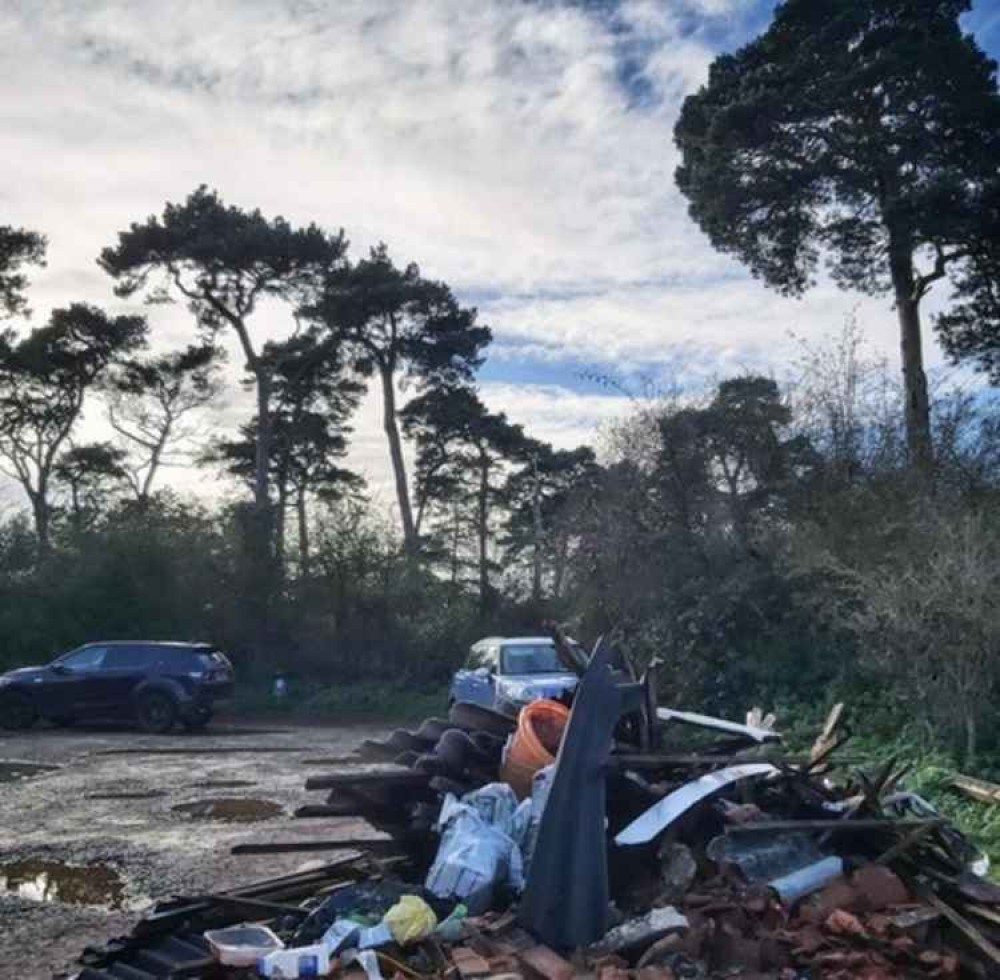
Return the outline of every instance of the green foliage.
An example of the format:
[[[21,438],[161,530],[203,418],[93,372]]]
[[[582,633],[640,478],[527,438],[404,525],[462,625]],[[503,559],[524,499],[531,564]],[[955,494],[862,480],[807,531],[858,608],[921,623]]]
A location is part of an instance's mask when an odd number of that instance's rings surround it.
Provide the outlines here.
[[[808,288],[823,252],[830,257],[834,276],[844,285],[871,293],[887,290],[890,270],[886,260],[891,236],[901,237],[908,252],[928,244],[943,249],[966,242],[979,226],[980,196],[996,178],[995,162],[1000,145],[1000,104],[994,76],[995,65],[960,28],[959,16],[970,8],[969,0],[788,0],[778,6],[770,29],[734,55],[722,55],[713,64],[707,86],[686,101],[675,134],[684,158],[677,174],[678,185],[691,201],[691,212],[718,248],[736,255],[769,284],[794,295]]]
[[[129,355],[146,344],[147,324],[143,317],[131,315],[110,316],[95,306],[79,303],[53,310],[48,323],[19,339],[12,335],[0,337],[0,456],[7,465],[6,472],[19,483],[31,503],[40,553],[48,549],[51,515],[50,484],[60,457],[83,410],[85,399],[113,363]]]
[[[26,314],[28,310],[24,293],[29,282],[22,267],[30,264],[43,265],[47,239],[36,232],[0,224],[0,318]]]
[[[383,425],[386,432],[405,546],[412,559],[419,552],[419,534],[414,514],[399,431],[396,385],[403,377],[415,380],[423,390],[450,389],[468,382],[482,361],[482,351],[491,339],[491,329],[477,323],[477,310],[461,306],[446,283],[425,279],[414,262],[401,269],[395,267],[384,244],[372,250],[368,258],[329,273],[320,298],[303,306],[303,314],[329,331],[334,342],[345,350],[355,371],[366,377],[378,375],[383,397]]]
[[[914,460],[926,473],[932,460],[928,395],[921,354],[919,304],[933,284],[950,273],[957,277],[964,306],[938,324],[955,353],[982,357],[985,349],[977,317],[986,309],[991,315],[986,332],[996,333],[996,307],[990,309],[992,265],[983,257],[995,252],[995,202],[1000,184],[995,163],[1000,153],[1000,100],[995,77],[996,67],[958,23],[971,0],[786,0],[777,7],[771,27],[739,51],[714,60],[707,85],[686,99],[674,135],[683,158],[675,179],[690,203],[690,213],[718,250],[734,255],[769,285],[786,295],[799,295],[812,286],[824,259],[839,286],[873,295],[892,291],[900,323],[908,443]]]
[[[214,330],[250,315],[263,297],[287,300],[299,297],[342,259],[347,246],[342,232],[331,236],[314,224],[294,229],[283,217],[268,219],[257,209],[247,211],[224,203],[216,192],[201,185],[182,204],[166,203],[161,219],[153,215],[119,234],[117,245],[103,249],[98,263],[117,281],[116,293],[128,297],[147,287],[152,276],[160,275],[151,297],[159,302],[167,299],[170,290],[177,290],[192,306],[202,325]]]
[[[988,376],[992,385],[1000,384],[1000,185],[991,189],[981,204],[981,230],[976,240],[967,247],[967,261],[953,276],[956,300],[949,309],[935,318],[935,325],[944,348],[956,362],[968,361]]]

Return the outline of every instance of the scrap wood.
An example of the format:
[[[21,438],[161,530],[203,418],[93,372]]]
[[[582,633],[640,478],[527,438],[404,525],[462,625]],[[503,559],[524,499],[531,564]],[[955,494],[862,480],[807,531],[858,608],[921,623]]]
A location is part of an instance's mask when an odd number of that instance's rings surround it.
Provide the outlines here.
[[[251,855],[304,852],[318,852],[336,850],[345,850],[365,852],[377,851],[393,853],[399,850],[399,845],[395,840],[387,838],[346,838],[333,840],[310,840],[302,841],[245,843],[234,845],[229,852],[233,855]]]
[[[818,763],[819,759],[828,754],[834,741],[834,735],[841,723],[844,707],[843,702],[838,702],[833,707],[828,715],[822,731],[813,744],[810,755],[814,764]]]
[[[908,830],[920,827],[936,827],[944,825],[948,822],[945,818],[920,819],[862,818],[857,820],[827,819],[781,820],[753,822],[727,827],[726,834],[763,833],[771,833],[789,831],[820,831],[855,832],[871,830]]]
[[[636,770],[679,769],[706,767],[724,768],[735,760],[745,759],[747,755],[758,752],[755,747],[726,755],[714,755],[699,753],[664,754],[619,752],[612,755],[611,762],[616,767]],[[774,759],[767,757],[765,761],[779,764]]]
[[[818,754],[810,753],[809,761],[802,772],[806,775],[817,775],[826,770],[833,755],[839,751],[853,736],[851,732],[845,732],[840,738],[833,741]],[[837,761],[842,765],[855,760],[841,759]]]
[[[587,668],[586,658],[579,653],[569,642],[560,625],[552,621],[548,621],[542,624],[553,640],[558,658],[564,667],[579,677],[583,676]]]
[[[266,913],[266,918],[273,918],[277,916],[292,915],[307,917],[310,911],[299,906],[232,894],[205,894],[199,899],[214,904],[237,907],[252,912]]]
[[[1000,927],[1000,912],[991,907],[969,902],[971,903],[965,903],[963,907],[966,912],[990,923],[991,925]]]
[[[169,748],[161,747],[106,749],[100,750],[92,754],[99,756],[130,755],[218,755],[241,754],[283,754],[298,753],[309,751],[311,747],[307,746],[294,747],[280,746],[250,746],[240,745],[229,747],[193,747]]]
[[[910,849],[934,829],[934,824],[928,824],[913,829],[874,860],[876,865],[888,865]]]
[[[936,894],[933,890],[925,886],[917,885],[915,891],[920,898],[928,903],[951,923],[971,942],[996,965],[1000,968],[1000,948],[987,938],[970,922]]]
[[[317,790],[370,785],[391,787],[426,786],[430,778],[428,774],[416,770],[397,767],[393,768],[369,769],[333,773],[307,778],[305,786],[306,790]]]
[[[1000,785],[960,774],[956,774],[951,780],[949,785],[966,795],[980,802],[991,803],[1000,803]]]

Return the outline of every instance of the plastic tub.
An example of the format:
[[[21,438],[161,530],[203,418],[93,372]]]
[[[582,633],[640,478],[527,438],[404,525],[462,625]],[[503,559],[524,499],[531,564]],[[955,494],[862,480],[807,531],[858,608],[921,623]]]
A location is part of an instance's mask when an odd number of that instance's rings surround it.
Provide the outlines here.
[[[223,965],[238,967],[254,967],[259,959],[271,953],[284,948],[284,944],[278,936],[265,926],[248,924],[205,932],[204,937],[209,944],[214,958]]]
[[[532,783],[535,773],[554,762],[570,713],[569,709],[561,703],[549,700],[536,700],[521,710],[516,731],[512,736],[506,749],[500,772],[501,777],[514,791],[520,800],[526,799],[532,793]]]

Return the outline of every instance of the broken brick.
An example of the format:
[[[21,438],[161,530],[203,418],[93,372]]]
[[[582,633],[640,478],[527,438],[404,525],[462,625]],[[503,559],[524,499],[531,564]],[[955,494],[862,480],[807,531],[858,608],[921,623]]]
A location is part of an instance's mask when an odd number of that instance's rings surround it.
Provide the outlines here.
[[[569,962],[545,945],[539,944],[529,949],[521,951],[517,955],[518,960],[533,973],[547,980],[572,980],[575,972],[574,967]]]
[[[851,878],[851,885],[857,897],[859,904],[869,911],[877,912],[892,906],[909,904],[913,898],[900,878],[888,868],[880,865],[870,864],[859,869]]]
[[[451,949],[451,958],[462,979],[491,976],[494,972],[486,959],[467,947],[462,946]]]

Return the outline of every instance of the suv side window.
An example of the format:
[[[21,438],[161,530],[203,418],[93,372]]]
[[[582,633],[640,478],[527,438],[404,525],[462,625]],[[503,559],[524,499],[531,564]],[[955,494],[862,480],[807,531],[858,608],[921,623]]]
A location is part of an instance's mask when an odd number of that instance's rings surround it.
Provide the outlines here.
[[[108,650],[106,647],[96,646],[91,646],[73,652],[58,660],[61,665],[77,673],[93,673],[103,669]]]
[[[104,664],[104,669],[110,670],[143,669],[149,668],[155,663],[155,659],[150,649],[142,646],[117,646],[109,649]]]

